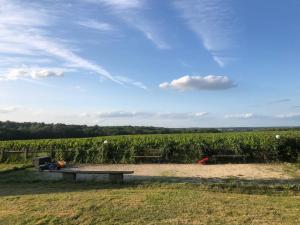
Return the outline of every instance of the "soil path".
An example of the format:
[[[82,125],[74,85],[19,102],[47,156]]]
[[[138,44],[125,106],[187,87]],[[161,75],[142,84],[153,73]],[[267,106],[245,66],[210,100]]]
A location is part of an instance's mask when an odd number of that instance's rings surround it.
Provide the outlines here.
[[[187,164],[110,164],[108,165],[86,165],[78,166],[83,170],[133,170],[135,174],[127,176],[126,175],[126,179],[142,179],[154,177],[171,177],[194,178],[230,178],[235,177],[243,179],[291,179],[293,178],[290,174],[286,172],[284,165],[278,164],[233,164],[211,165]]]

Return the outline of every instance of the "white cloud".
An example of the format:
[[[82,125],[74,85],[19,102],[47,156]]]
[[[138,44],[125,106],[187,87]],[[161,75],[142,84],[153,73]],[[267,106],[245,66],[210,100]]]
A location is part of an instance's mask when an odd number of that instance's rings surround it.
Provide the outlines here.
[[[159,113],[156,115],[160,118],[165,119],[199,119],[207,115],[209,113],[207,112],[197,112],[195,113]]]
[[[300,111],[299,113],[297,112],[296,113],[292,113],[277,115],[276,118],[285,119],[287,119],[300,118]]]
[[[62,68],[13,68],[6,72],[4,76],[2,76],[3,79],[10,80],[16,80],[22,78],[30,78],[35,79],[49,77],[60,77],[64,75],[64,69]]]
[[[188,90],[222,90],[232,88],[236,86],[227,76],[218,76],[214,75],[202,76],[191,76],[188,75],[181,77],[170,82],[165,82],[160,84],[159,87],[165,89],[170,88],[183,91]]]
[[[12,106],[10,107],[0,107],[0,114],[5,114],[17,111],[19,108],[19,107]]]
[[[290,113],[275,115],[260,115],[252,113],[236,114],[229,114],[224,116],[225,119],[249,119],[253,118],[258,119],[270,120],[279,119],[299,119],[300,117],[300,112],[296,112],[294,113]]]
[[[96,113],[95,116],[102,118],[119,118],[136,117],[142,117],[151,115],[151,114],[144,112],[135,112],[119,111],[115,111],[113,112],[104,112]]]
[[[233,114],[225,115],[224,117],[227,119],[249,119],[254,117],[254,114],[252,113],[245,113],[243,114]]]
[[[237,32],[236,23],[234,12],[232,8],[228,4],[228,2],[221,0],[203,0],[187,1],[175,0],[175,7],[180,10],[181,14],[192,31],[196,33],[202,41],[203,45],[210,53],[219,66],[223,67],[228,61],[228,57],[227,53],[229,49],[235,45],[235,37]]]
[[[82,20],[84,21],[79,21],[76,23],[84,27],[94,29],[100,31],[110,31],[114,30],[113,26],[107,23],[101,22],[94,20]]]
[[[160,84],[159,83],[159,87],[163,89],[167,89],[169,87],[169,83],[168,82],[164,82]]]
[[[207,112],[200,112],[193,114],[197,117],[202,117],[207,115],[209,113]]]

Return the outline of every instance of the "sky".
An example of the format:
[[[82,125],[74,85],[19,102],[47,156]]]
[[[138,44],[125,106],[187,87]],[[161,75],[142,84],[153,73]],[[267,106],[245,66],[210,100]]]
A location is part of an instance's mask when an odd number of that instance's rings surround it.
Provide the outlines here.
[[[253,0],[249,1],[231,0],[0,0],[0,120],[97,125],[124,125],[180,127],[296,126],[300,126],[300,13],[300,0]]]

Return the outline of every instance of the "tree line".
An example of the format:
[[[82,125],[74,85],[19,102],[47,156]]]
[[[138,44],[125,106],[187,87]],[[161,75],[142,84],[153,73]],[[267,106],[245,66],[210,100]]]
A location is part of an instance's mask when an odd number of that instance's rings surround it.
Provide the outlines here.
[[[1,122],[0,120],[0,140],[17,140],[36,139],[69,138],[76,138],[104,136],[121,135],[144,134],[164,134],[187,133],[214,133],[221,132],[217,129],[213,128],[169,128],[157,127],[135,126],[102,126],[94,125],[96,126],[78,125],[68,125],[59,123],[57,124],[51,124],[32,122],[15,122],[9,121]]]

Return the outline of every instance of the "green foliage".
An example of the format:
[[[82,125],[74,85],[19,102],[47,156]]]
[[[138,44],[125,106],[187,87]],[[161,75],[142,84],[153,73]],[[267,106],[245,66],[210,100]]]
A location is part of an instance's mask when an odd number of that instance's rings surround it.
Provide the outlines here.
[[[296,162],[300,154],[300,131],[266,131],[264,132],[239,132],[210,134],[180,134],[158,135],[139,135],[117,136],[89,138],[57,139],[32,140],[24,141],[0,141],[0,159],[4,162],[12,161],[17,162],[24,160],[23,154],[6,154],[7,151],[23,151],[27,150],[28,159],[42,154],[51,155],[55,158],[77,163],[135,163],[137,159],[133,156],[154,155],[161,155],[161,162],[188,163],[192,163],[205,156],[209,156],[218,154],[241,155],[247,155],[247,162],[270,162],[279,161]],[[275,138],[276,133],[281,135],[280,139]],[[108,143],[103,143],[106,139]]]

